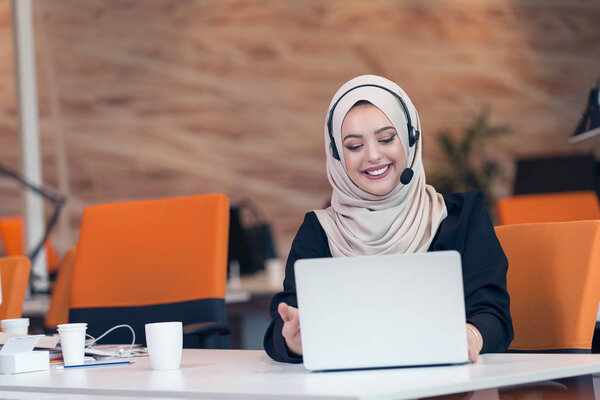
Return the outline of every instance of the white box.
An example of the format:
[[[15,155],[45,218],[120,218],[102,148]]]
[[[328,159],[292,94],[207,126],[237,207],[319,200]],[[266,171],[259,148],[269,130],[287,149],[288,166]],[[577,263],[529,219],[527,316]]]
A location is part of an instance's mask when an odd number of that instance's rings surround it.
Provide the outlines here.
[[[0,374],[11,374],[36,371],[45,370],[49,369],[49,351],[31,351],[28,352],[0,354]]]
[[[0,374],[11,374],[36,371],[49,369],[49,351],[32,351],[35,346],[39,341],[41,336],[19,336],[8,338],[0,351]]]

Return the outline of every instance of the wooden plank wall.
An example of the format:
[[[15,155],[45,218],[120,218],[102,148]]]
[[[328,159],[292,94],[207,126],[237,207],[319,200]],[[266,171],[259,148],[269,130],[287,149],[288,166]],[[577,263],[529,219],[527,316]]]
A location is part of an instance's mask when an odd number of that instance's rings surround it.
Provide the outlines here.
[[[381,74],[399,83],[410,94],[420,112],[425,140],[426,169],[432,173],[441,167],[440,154],[431,137],[443,127],[457,132],[487,105],[494,123],[511,125],[514,133],[488,145],[484,151],[502,162],[504,173],[493,187],[497,196],[510,194],[514,160],[524,156],[577,152],[600,152],[600,139],[573,146],[565,143],[585,106],[588,91],[600,74],[600,2],[592,0],[457,0],[453,1],[317,0],[291,1],[275,0],[38,0],[34,2],[44,182],[69,194],[69,204],[54,239],[62,250],[75,242],[82,208],[93,203],[224,191],[234,202],[244,197],[255,201],[273,224],[281,254],[285,255],[306,210],[322,207],[331,193],[324,170],[323,127],[326,108],[336,88],[349,78],[364,73]],[[0,162],[18,170],[20,165],[15,97],[10,0],[0,0]],[[0,216],[21,212],[21,192],[15,184],[0,177]]]

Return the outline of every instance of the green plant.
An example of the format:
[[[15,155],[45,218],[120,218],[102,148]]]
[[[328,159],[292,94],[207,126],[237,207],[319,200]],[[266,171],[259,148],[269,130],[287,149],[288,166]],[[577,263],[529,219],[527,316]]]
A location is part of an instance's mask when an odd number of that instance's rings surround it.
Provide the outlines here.
[[[454,135],[450,129],[443,129],[436,134],[436,142],[440,148],[445,159],[440,167],[441,172],[428,179],[438,192],[445,193],[463,192],[471,190],[479,190],[484,194],[489,210],[494,201],[491,190],[492,184],[501,171],[498,162],[486,154],[484,144],[495,137],[509,133],[511,129],[505,125],[492,125],[490,121],[489,110],[484,108],[479,115],[475,116],[472,122],[465,127],[462,135]]]

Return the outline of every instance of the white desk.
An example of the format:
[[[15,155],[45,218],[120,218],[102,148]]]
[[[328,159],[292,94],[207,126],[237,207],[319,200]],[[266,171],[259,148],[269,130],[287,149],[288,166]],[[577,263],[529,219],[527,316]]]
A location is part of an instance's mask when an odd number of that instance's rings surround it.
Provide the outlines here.
[[[317,373],[307,372],[302,365],[290,365],[273,362],[261,351],[219,350],[185,350],[181,369],[170,371],[152,371],[147,358],[137,359],[134,365],[45,371],[16,375],[0,375],[0,391],[13,391],[126,397],[131,396],[144,397],[220,399],[242,398],[255,399],[388,399],[412,398],[471,391],[476,390],[600,372],[600,355],[562,354],[500,354],[484,355],[477,364],[471,365],[419,368],[405,368]]]
[[[0,399],[3,400],[132,400],[132,397],[114,396],[86,395],[67,394],[57,393],[43,393],[21,392],[8,392],[0,390]],[[166,398],[153,398],[153,400],[173,400]]]

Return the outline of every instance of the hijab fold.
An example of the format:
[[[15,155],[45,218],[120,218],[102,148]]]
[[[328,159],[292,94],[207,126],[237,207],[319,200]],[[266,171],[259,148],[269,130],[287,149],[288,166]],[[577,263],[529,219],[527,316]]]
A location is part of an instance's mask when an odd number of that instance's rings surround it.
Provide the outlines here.
[[[330,153],[330,140],[326,121],[324,130],[327,174],[333,190],[331,200],[331,206],[323,210],[314,210],[328,238],[329,247],[334,257],[404,253],[426,252],[430,245],[442,220],[447,216],[447,210],[442,196],[431,186],[426,184],[422,161],[421,140],[417,141],[417,145],[409,148],[406,116],[400,103],[394,96],[381,88],[367,86],[352,90],[339,100],[332,117],[332,132],[341,160],[336,160]],[[403,146],[408,166],[415,156],[413,168],[414,176],[406,186],[400,183],[388,194],[381,196],[371,194],[361,189],[352,182],[346,170],[341,143],[341,126],[344,118],[353,105],[360,100],[366,100],[380,109],[395,127]],[[360,85],[369,84],[383,86],[398,94],[405,101],[414,128],[420,130],[420,122],[416,109],[407,95],[398,85],[382,77],[371,75],[363,75],[348,81],[337,91],[330,104],[327,115],[334,104],[347,90]]]

